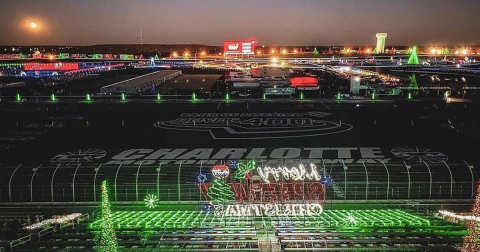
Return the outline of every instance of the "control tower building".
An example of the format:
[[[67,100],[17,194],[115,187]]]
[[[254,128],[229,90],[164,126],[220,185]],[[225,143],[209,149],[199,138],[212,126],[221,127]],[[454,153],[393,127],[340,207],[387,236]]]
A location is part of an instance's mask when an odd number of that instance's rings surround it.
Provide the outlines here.
[[[382,54],[385,53],[385,47],[387,35],[387,33],[378,33],[376,34],[377,42],[376,47],[376,51],[378,54]]]

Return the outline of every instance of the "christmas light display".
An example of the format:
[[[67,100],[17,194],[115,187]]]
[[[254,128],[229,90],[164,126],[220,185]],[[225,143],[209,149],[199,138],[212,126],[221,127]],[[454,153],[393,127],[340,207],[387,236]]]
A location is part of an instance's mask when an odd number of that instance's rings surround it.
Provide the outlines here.
[[[204,174],[200,173],[197,177],[197,182],[200,183],[205,183],[207,179],[207,176]]]
[[[78,219],[78,218],[83,215],[79,213],[74,213],[72,214],[60,216],[53,216],[53,218],[44,220],[41,222],[30,225],[25,227],[25,229],[30,230],[34,230],[38,229],[43,228],[49,225],[61,224]]]
[[[464,239],[464,243],[461,249],[462,252],[467,252],[480,251],[480,244],[478,240],[479,240],[480,236],[480,229],[479,224],[476,220],[480,215],[480,181],[479,181],[476,195],[472,210],[472,215],[474,218],[470,220],[469,219],[467,230],[468,232]]]
[[[106,180],[103,180],[101,188],[102,194],[101,213],[102,215],[101,220],[100,237],[98,243],[96,247],[96,251],[101,252],[118,252],[118,245],[114,228],[111,209],[110,208],[111,206],[109,201],[108,188],[108,184]]]
[[[226,183],[224,179],[218,178],[213,181],[213,186],[209,189],[207,193],[207,197],[209,198],[211,203],[215,205],[218,204],[230,204],[235,203],[235,196],[231,188],[231,186]]]
[[[145,197],[144,201],[146,206],[151,209],[156,208],[158,206],[159,200],[157,196],[153,194],[149,194]]]
[[[290,167],[292,168],[284,167],[280,167],[276,168],[272,167],[261,167],[257,168],[258,173],[264,182],[270,183],[269,178],[271,174],[277,183],[280,179],[280,175],[282,175],[284,180],[288,180],[303,181],[307,179],[313,181],[320,181],[321,176],[319,174],[317,169],[315,165],[311,163],[309,167],[310,171],[308,169],[305,165],[301,164],[297,167]]]
[[[416,46],[414,46],[411,53],[410,57],[407,63],[409,65],[419,65],[420,63],[420,61],[417,53],[418,49],[418,47]]]
[[[256,169],[255,164],[256,163],[252,160],[250,161],[237,163],[237,170],[235,173],[235,179],[241,180],[248,179],[249,175]]]
[[[235,160],[230,160],[229,159],[228,164],[231,170],[232,169],[237,169],[238,167],[239,162]]]
[[[248,204],[244,205],[230,205],[219,207],[215,207],[215,215],[220,217],[223,216],[234,216],[238,217],[255,216],[286,216],[311,216],[320,215],[323,211],[323,207],[319,204]]]
[[[228,177],[230,174],[230,170],[228,166],[226,165],[215,165],[212,169],[212,174],[214,177],[222,179]]]
[[[471,220],[478,222],[480,222],[480,217],[478,217],[470,215],[462,215],[447,211],[443,210],[441,210],[440,209],[439,214],[445,217],[448,217],[453,219],[462,221],[466,220],[470,221]]]
[[[313,53],[314,55],[318,55],[319,53],[316,47],[315,46]]]
[[[423,232],[428,232],[427,230],[443,230],[441,234],[455,233],[451,226],[443,220],[423,216],[399,209],[345,210],[330,210],[326,209],[321,215],[307,216],[291,216],[287,218],[283,218],[264,216],[267,223],[276,224],[287,219],[289,220],[289,226],[299,226],[322,227],[345,228],[346,222],[355,220],[356,223],[351,223],[348,225],[357,228],[371,228],[375,229],[384,227],[389,229],[398,227],[421,228]],[[225,225],[234,227],[252,225],[251,221],[244,217],[228,216],[219,217],[212,214],[208,214],[202,211],[115,211],[112,216],[113,225],[119,229],[127,229],[144,227],[155,228],[187,228],[210,227],[219,225],[223,226]],[[102,220],[99,219],[89,224],[89,229],[102,230]]]

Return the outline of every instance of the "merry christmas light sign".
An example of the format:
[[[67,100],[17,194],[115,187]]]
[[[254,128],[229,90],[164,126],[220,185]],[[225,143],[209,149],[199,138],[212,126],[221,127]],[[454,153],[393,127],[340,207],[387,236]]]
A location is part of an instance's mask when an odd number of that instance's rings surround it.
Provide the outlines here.
[[[283,166],[276,167],[264,166],[257,167],[253,161],[235,163],[235,167],[222,164],[216,165],[212,169],[212,175],[216,178],[210,183],[198,183],[198,187],[205,200],[211,204],[216,216],[310,216],[322,214],[323,210],[321,203],[325,201],[325,185],[323,182],[326,175],[322,176],[319,170],[315,164],[299,164],[291,167]]]

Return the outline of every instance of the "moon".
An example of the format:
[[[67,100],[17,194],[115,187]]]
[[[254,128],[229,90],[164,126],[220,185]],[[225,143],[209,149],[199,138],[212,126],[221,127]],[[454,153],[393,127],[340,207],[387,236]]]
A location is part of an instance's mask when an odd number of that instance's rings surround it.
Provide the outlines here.
[[[35,29],[37,27],[37,23],[35,22],[30,22],[30,28]]]

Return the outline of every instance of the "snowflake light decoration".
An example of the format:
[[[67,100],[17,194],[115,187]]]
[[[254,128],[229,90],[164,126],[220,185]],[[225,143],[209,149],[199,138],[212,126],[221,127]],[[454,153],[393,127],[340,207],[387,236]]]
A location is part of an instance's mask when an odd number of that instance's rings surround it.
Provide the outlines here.
[[[204,174],[200,173],[197,177],[197,182],[200,183],[205,183],[207,179],[207,176]]]
[[[145,197],[144,201],[146,206],[150,209],[156,208],[158,206],[159,200],[157,196],[153,194],[149,194]]]

